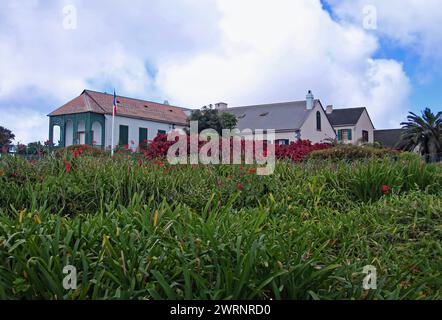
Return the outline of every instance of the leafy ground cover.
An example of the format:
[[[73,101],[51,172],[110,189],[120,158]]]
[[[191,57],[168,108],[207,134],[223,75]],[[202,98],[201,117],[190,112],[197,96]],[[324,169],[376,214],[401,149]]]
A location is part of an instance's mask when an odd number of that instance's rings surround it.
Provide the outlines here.
[[[300,163],[279,161],[272,176],[258,177],[253,166],[171,166],[161,160],[148,160],[130,155],[117,155],[115,159],[84,152],[74,157],[59,156],[31,162],[18,158],[1,158],[0,163],[0,298],[17,299],[172,299],[442,299],[442,166],[426,164],[413,157],[399,156],[394,160],[388,158],[359,160],[352,162],[310,160]],[[74,265],[78,271],[78,289],[69,291],[62,289],[63,269],[67,265]],[[362,286],[365,265],[374,265],[378,271],[377,290],[365,291]]]

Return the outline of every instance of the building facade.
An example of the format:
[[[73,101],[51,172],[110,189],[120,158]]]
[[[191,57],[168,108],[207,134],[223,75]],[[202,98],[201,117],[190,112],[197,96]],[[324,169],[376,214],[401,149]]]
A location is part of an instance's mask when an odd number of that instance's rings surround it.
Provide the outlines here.
[[[314,143],[328,142],[336,138],[336,134],[328,119],[320,100],[316,100],[310,90],[304,101],[295,101],[291,102],[228,108],[225,103],[216,104],[217,108],[222,112],[228,112],[234,114],[238,120],[237,128],[242,131],[248,129],[253,130],[267,130],[274,129],[276,133],[275,136],[275,141],[268,140],[277,144],[287,144],[301,140],[309,140]]]
[[[326,107],[327,116],[336,133],[337,139],[339,143],[359,145],[367,143],[374,143],[374,133],[375,129],[366,108],[354,108],[338,109],[334,110],[332,105]]]
[[[84,90],[80,95],[59,108],[48,115],[50,119],[49,130],[49,141],[62,147],[81,144],[110,149],[112,142],[112,127],[113,95],[89,90]],[[117,113],[114,126],[114,146],[126,146],[134,150],[146,140],[152,140],[160,133],[167,133],[174,129],[184,128],[187,124],[188,109],[142,100],[117,96]],[[58,126],[60,140],[54,142],[54,130]]]

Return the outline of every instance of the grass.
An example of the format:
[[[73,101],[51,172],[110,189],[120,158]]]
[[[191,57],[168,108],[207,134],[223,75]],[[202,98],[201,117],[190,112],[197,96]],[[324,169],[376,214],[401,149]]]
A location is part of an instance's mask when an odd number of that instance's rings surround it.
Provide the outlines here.
[[[339,299],[442,299],[442,166],[427,165],[417,160],[401,160],[375,159],[350,163],[326,161],[297,164],[278,162],[274,176],[259,177],[238,166],[181,166],[173,167],[152,161],[140,163],[129,157],[121,156],[114,160],[80,157],[72,160],[72,171],[67,174],[64,159],[46,159],[34,164],[14,157],[0,160],[0,298],[13,299]],[[363,268],[367,265],[374,265],[378,272],[377,290],[366,291],[362,288]],[[78,269],[78,289],[69,291],[63,289],[63,267],[70,264]],[[384,184],[392,189],[387,196],[381,190]]]

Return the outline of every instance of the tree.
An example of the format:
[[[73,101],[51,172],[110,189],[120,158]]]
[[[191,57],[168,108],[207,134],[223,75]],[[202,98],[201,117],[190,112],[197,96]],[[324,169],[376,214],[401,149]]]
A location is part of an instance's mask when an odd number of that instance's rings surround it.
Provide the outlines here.
[[[1,126],[0,127],[0,147],[5,146],[9,146],[12,142],[13,139],[14,141],[15,136],[12,132],[12,131],[8,129]]]
[[[200,110],[194,110],[189,117],[188,121],[198,121],[199,133],[204,130],[209,129],[213,129],[221,135],[223,129],[233,129],[236,127],[237,121],[236,117],[232,114],[227,112],[219,112],[219,110],[215,109],[210,105],[204,107]]]
[[[442,111],[435,114],[428,108],[422,112],[422,116],[419,116],[414,113],[410,112],[410,115],[407,117],[408,121],[401,124],[405,130],[402,136],[401,143],[401,148],[408,151],[412,151],[418,148],[419,152],[425,157],[427,161],[434,162],[438,160],[438,154],[442,152]]]
[[[37,142],[28,143],[26,153],[30,155],[40,155],[44,154],[45,150],[45,146],[39,141]]]

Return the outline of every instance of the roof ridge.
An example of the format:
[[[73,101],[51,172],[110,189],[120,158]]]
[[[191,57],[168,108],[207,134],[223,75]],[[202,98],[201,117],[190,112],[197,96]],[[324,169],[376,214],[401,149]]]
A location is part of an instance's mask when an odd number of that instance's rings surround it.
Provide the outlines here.
[[[230,107],[229,109],[249,108],[256,107],[268,106],[285,105],[299,103],[303,103],[307,101],[305,100],[297,100],[295,101],[279,102],[275,103],[271,103],[255,105],[250,105],[234,107]],[[318,101],[318,99],[315,99],[315,101]]]
[[[126,99],[135,100],[143,102],[154,103],[163,106],[168,107],[172,107],[186,110],[190,110],[192,109],[177,106],[173,105],[168,105],[161,103],[153,101],[130,97],[119,95],[115,95],[118,97]],[[104,95],[113,96],[113,94],[109,94],[105,92],[96,91],[96,90],[85,89],[84,91],[88,92],[87,91],[95,93]]]
[[[84,90],[84,93],[97,104],[98,107],[102,109],[103,113],[106,114],[106,112],[105,108],[100,105],[87,91],[89,90]]]

